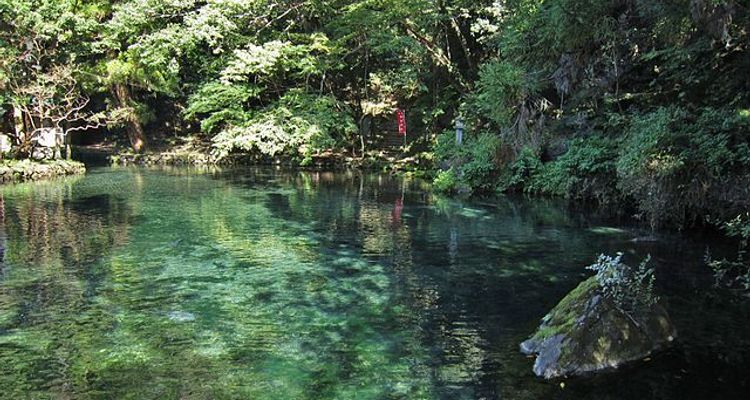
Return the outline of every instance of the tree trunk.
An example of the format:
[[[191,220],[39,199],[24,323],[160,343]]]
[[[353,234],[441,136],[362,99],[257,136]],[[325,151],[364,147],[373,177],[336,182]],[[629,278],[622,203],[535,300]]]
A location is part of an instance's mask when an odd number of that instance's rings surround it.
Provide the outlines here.
[[[25,136],[25,131],[23,114],[21,108],[15,104],[13,107],[13,115],[15,134],[16,137],[19,142],[24,140]]]
[[[32,149],[31,137],[33,128],[29,120],[28,114],[23,111],[22,107],[17,104],[13,104],[13,116],[15,140],[13,152],[16,157],[23,158],[31,157]]]
[[[65,154],[65,159],[67,160],[71,160],[72,158],[71,142],[70,135],[66,133],[64,136]]]
[[[456,66],[444,53],[441,47],[431,39],[421,34],[412,22],[408,18],[401,23],[405,29],[407,34],[419,42],[427,51],[431,56],[431,58],[435,64],[441,66],[447,70],[449,79],[453,86],[459,93],[464,94],[468,92],[469,88],[462,75]]]
[[[125,121],[125,127],[131,146],[135,152],[142,152],[146,146],[145,134],[139,118],[132,104],[133,103],[132,96],[128,87],[124,84],[119,83],[113,85],[112,92],[117,101],[119,107],[127,110]]]
[[[362,115],[359,121],[359,128],[360,150],[360,155],[364,160],[365,150],[365,136],[370,136],[370,127],[371,129],[370,123],[366,115]]]

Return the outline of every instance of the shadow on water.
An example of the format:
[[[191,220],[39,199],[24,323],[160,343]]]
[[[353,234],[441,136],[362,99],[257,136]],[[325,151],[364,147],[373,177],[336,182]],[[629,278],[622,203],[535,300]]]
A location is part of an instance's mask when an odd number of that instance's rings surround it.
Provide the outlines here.
[[[745,373],[750,354],[747,299],[711,289],[711,277],[701,258],[707,246],[720,252],[723,244],[688,235],[662,234],[655,240],[635,240],[645,233],[587,210],[576,210],[554,200],[501,198],[478,201],[459,201],[428,195],[423,182],[355,172],[284,172],[271,169],[120,169],[95,169],[83,179],[0,188],[0,245],[4,251],[0,271],[0,391],[12,397],[94,398],[419,399],[725,399],[742,398],[749,387]],[[584,268],[600,253],[622,251],[634,263],[650,253],[655,261],[659,286],[681,335],[676,346],[649,361],[594,378],[547,383],[532,377],[530,360],[519,354],[517,345],[533,331],[541,317],[588,274]]]
[[[103,215],[107,215],[113,206],[111,202],[119,200],[114,195],[110,194],[99,194],[86,197],[71,199],[66,206],[76,213],[85,213]]]

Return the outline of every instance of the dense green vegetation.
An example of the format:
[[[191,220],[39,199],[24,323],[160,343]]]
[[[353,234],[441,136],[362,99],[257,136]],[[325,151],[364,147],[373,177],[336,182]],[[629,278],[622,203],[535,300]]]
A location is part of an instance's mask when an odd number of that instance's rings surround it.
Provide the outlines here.
[[[713,218],[728,218],[747,208],[750,125],[748,98],[747,5],[736,2],[698,1],[555,1],[535,2],[515,2],[517,12],[503,20],[496,36],[497,54],[482,67],[473,95],[465,99],[464,110],[474,118],[475,137],[460,151],[451,146],[437,146],[438,155],[445,159],[469,159],[452,173],[471,188],[500,188],[634,206],[653,227],[668,224],[683,226]]]
[[[2,130],[11,134],[16,158],[32,154],[33,134],[43,127],[60,127],[66,134],[104,128],[111,138],[126,138],[134,151],[144,151],[178,137],[191,137],[206,144],[217,160],[237,152],[253,152],[307,162],[312,155],[331,150],[362,157],[373,145],[372,136],[387,130],[397,107],[406,110],[410,133],[418,138],[409,150],[433,152],[437,168],[435,183],[437,190],[482,192],[516,191],[627,206],[653,226],[684,226],[711,221],[727,221],[748,209],[750,174],[750,67],[748,2],[733,0],[528,0],[476,1],[454,0],[249,1],[229,0],[183,1],[163,0],[0,0],[0,105],[4,114]],[[468,127],[463,145],[456,147],[451,126],[460,115]]]
[[[739,247],[737,255],[735,259],[713,259],[709,253],[707,259],[709,265],[714,271],[717,285],[744,291],[750,291],[750,260],[747,259],[747,250],[750,243],[750,213],[745,213],[723,224],[722,226],[728,236],[738,239],[739,243]]]

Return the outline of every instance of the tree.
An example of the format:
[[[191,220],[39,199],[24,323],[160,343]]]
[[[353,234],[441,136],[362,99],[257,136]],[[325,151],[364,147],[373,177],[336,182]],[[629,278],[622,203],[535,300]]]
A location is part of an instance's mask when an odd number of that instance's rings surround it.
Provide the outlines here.
[[[12,135],[16,143],[16,150],[19,156],[28,157],[32,155],[35,146],[43,132],[52,134],[59,133],[60,138],[65,138],[70,132],[102,127],[105,123],[104,116],[91,110],[89,96],[83,92],[79,79],[84,70],[79,60],[87,51],[87,44],[96,25],[83,13],[77,12],[77,2],[53,2],[26,0],[17,2],[0,1],[0,12],[5,16],[0,36],[0,78],[5,78],[2,94],[13,110],[12,115],[15,131]],[[54,154],[59,157],[61,141],[56,140]]]
[[[63,142],[67,143],[68,135],[72,132],[99,128],[106,125],[106,116],[102,113],[96,113],[87,108],[90,102],[90,98],[81,92],[78,83],[73,74],[72,67],[55,65],[50,70],[37,74],[34,80],[29,82],[22,86],[14,86],[12,90],[16,98],[26,100],[20,101],[15,105],[21,112],[27,124],[24,132],[18,133],[14,136],[18,152],[25,156],[32,156],[34,149],[45,133],[55,134],[54,153],[55,158],[60,158],[60,148]]]

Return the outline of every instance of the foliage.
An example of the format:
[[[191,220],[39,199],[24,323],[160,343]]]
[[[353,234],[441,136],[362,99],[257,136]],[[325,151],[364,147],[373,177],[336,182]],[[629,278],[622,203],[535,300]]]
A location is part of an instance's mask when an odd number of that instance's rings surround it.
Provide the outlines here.
[[[688,223],[700,216],[713,213],[725,215],[747,205],[745,193],[735,191],[737,187],[747,181],[747,169],[750,165],[750,124],[733,110],[704,108],[692,113],[681,107],[665,107],[650,113],[634,115],[631,120],[617,165],[618,185],[625,194],[634,198],[653,226],[661,225],[665,220],[681,224]]]
[[[750,90],[747,83],[750,11],[735,1],[558,0],[442,1],[409,0],[314,2],[211,0],[89,0],[0,0],[0,110],[34,106],[34,97],[22,91],[64,65],[75,79],[75,93],[88,101],[80,114],[110,117],[105,131],[110,137],[126,134],[135,150],[145,145],[148,131],[156,144],[166,141],[166,132],[212,140],[219,157],[241,150],[298,158],[328,148],[369,150],[389,128],[395,108],[407,110],[410,132],[421,138],[412,150],[433,152],[442,170],[453,169],[456,181],[476,193],[511,190],[625,204],[650,225],[683,227],[713,219],[725,220],[750,208],[744,188],[748,186]],[[452,148],[452,135],[445,132],[460,114],[467,121],[466,143],[459,149]],[[11,112],[4,112],[2,127],[15,127]],[[567,151],[549,151],[563,141]]]
[[[242,84],[228,84],[218,81],[213,81],[205,84],[188,98],[188,106],[183,113],[186,119],[195,119],[200,117],[201,131],[210,134],[218,132],[223,126],[240,124],[246,121],[247,117],[244,107],[250,100],[259,96],[262,91],[257,86]]]
[[[725,1],[696,1],[686,4],[641,1],[539,0],[512,0],[487,7],[493,18],[477,20],[477,25],[495,47],[480,66],[474,92],[464,98],[463,110],[477,129],[494,133],[513,154],[503,156],[495,189],[522,191],[636,206],[638,215],[655,227],[668,225],[681,227],[735,214],[750,208],[744,189],[750,180],[747,170],[748,128],[743,112],[750,103],[746,83],[740,78],[748,68],[746,24],[750,19],[747,9]],[[548,148],[566,141],[568,150],[548,158]],[[475,189],[490,188],[491,184],[482,181]],[[439,140],[435,152],[441,154]]]
[[[239,82],[246,81],[248,77],[255,76],[262,80],[273,79],[290,72],[295,77],[308,78],[313,75],[322,75],[323,71],[322,59],[317,56],[329,53],[328,38],[321,34],[315,33],[304,39],[310,43],[300,44],[294,44],[288,41],[275,40],[258,45],[251,43],[240,49],[236,49],[226,68],[221,73],[222,82]]]
[[[650,260],[650,255],[636,268],[629,267],[621,262],[623,253],[619,253],[614,257],[602,254],[598,257],[597,262],[586,268],[596,272],[596,278],[602,295],[612,300],[619,309],[627,313],[632,313],[648,309],[657,303],[658,299],[654,292],[655,279],[653,269],[647,267]]]
[[[524,186],[532,177],[537,175],[542,168],[544,168],[537,151],[529,147],[524,147],[514,161],[504,168],[497,188],[502,191],[517,190],[521,190]]]
[[[476,109],[485,116],[499,126],[508,125],[522,102],[534,89],[525,71],[519,65],[501,61],[484,64],[479,74],[474,102]]]
[[[353,120],[342,109],[342,105],[332,97],[313,95],[299,91],[290,91],[276,103],[251,116],[246,123],[235,126],[229,126],[213,138],[214,154],[220,160],[235,151],[258,152],[266,156],[286,155],[294,157],[308,157],[312,154],[331,147],[351,136],[356,130]]]
[[[742,239],[742,246],[746,246],[748,244],[747,241],[750,240],[750,213],[746,213],[737,216],[733,219],[729,221],[724,224],[724,228],[726,232],[730,237],[734,237]]]
[[[498,169],[496,156],[500,145],[500,141],[498,137],[490,133],[480,133],[477,137],[467,141],[465,145],[465,153],[468,160],[462,167],[463,179],[470,187],[481,189],[489,189],[491,187],[492,178],[496,176]]]
[[[455,133],[445,132],[439,136],[436,151],[438,157],[449,160],[448,163],[451,167],[451,181],[457,180],[458,185],[481,191],[492,188],[499,170],[497,155],[500,148],[500,141],[498,137],[490,133],[481,133],[475,136],[466,137],[462,145],[456,145],[455,140]],[[444,182],[437,183],[444,186],[449,175],[439,173],[438,178]]]
[[[597,199],[601,204],[617,199],[618,195],[615,188],[615,163],[617,155],[615,142],[605,137],[595,136],[586,139],[578,138],[570,142],[568,151],[556,160],[544,164],[537,173],[531,176],[524,190],[533,193],[541,193],[579,199]]]
[[[736,258],[731,260],[726,258],[719,260],[711,258],[710,253],[706,258],[706,262],[713,271],[716,279],[716,284],[732,288],[738,288],[746,291],[750,290],[750,261],[746,256],[747,250],[750,243],[750,213],[745,213],[737,216],[731,220],[726,222],[721,225],[728,236],[737,239],[739,243],[739,248]]]
[[[91,51],[90,45],[96,32],[96,24],[89,18],[95,10],[89,7],[77,8],[77,2],[67,1],[52,2],[23,0],[18,2],[0,1],[0,101],[7,104],[0,108],[12,109],[21,116],[22,128],[11,133],[15,146],[16,157],[27,158],[33,155],[40,132],[53,128],[65,135],[72,130],[82,131],[103,126],[104,116],[89,105],[90,96],[82,90],[87,79],[77,60],[87,57]],[[18,121],[8,121],[7,126],[19,127]],[[6,117],[12,120],[12,112]],[[59,148],[54,152],[59,156]]]
[[[456,191],[458,187],[459,183],[454,170],[450,168],[451,169],[439,171],[437,175],[433,181],[433,187],[435,191],[446,193],[451,193]]]

